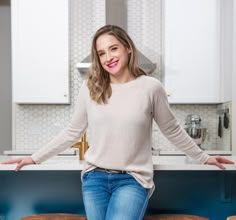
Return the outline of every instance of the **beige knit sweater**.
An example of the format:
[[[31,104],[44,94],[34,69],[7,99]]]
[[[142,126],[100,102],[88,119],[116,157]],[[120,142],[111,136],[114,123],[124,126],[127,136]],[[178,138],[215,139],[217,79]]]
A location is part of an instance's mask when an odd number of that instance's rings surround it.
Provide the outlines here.
[[[143,187],[148,188],[153,192],[154,186],[153,180],[152,147],[152,124],[154,119],[162,133],[183,152],[202,163],[206,162],[209,156],[196,145],[179,124],[175,117],[170,109],[165,91],[162,85],[158,80],[148,76],[140,76],[134,80],[123,84],[111,84],[112,88],[112,95],[107,104],[98,104],[91,100],[86,80],[81,87],[76,105],[75,111],[68,127],[59,134],[50,142],[45,146],[33,154],[32,158],[36,163],[40,163],[66,149],[71,147],[82,135],[89,126],[91,140],[89,144],[89,148],[85,155],[85,163],[84,172],[91,170],[97,167],[112,169],[124,170],[131,174]]]

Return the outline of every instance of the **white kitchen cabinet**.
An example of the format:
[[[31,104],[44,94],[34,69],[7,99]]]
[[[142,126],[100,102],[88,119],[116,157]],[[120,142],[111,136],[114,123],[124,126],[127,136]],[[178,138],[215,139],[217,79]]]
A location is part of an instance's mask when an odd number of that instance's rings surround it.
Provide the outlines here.
[[[235,25],[235,21],[233,21],[236,14],[235,15],[234,6],[234,0],[226,0],[228,1],[221,0],[220,2],[221,14],[221,22],[220,20],[221,26],[220,30],[221,46],[220,58],[221,68],[220,73],[221,79],[220,77],[221,89],[221,95],[222,102],[228,102],[232,100],[232,94],[233,96],[232,89],[233,66],[235,61],[233,57],[233,44],[235,40],[235,37],[233,32],[235,28],[234,25]]]
[[[69,103],[69,27],[68,0],[11,0],[12,55],[12,60],[13,102],[21,104],[52,104],[59,103],[57,104]]]
[[[217,0],[163,0],[164,24],[164,65],[165,85],[169,98],[169,103],[219,103],[223,101],[222,88],[222,81],[224,70],[222,67],[221,55],[222,47],[222,36],[221,29],[222,25],[221,12],[221,5],[223,1]]]

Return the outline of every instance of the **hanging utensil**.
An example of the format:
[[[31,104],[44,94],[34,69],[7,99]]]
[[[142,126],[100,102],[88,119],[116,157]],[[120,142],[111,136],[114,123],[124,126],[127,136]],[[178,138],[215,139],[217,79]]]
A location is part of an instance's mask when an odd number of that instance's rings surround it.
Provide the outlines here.
[[[219,116],[218,127],[218,135],[221,139],[222,135],[222,123],[221,116]]]
[[[224,124],[224,128],[227,129],[228,129],[229,125],[229,117],[227,113],[225,111],[224,114],[224,118],[223,119],[224,123],[222,124]]]

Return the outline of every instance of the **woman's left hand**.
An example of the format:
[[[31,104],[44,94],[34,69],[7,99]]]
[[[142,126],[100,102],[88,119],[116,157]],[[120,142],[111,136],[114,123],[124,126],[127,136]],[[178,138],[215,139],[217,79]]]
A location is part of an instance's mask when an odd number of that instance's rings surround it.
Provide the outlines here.
[[[224,164],[234,164],[234,162],[221,156],[210,156],[207,161],[206,164],[210,165],[214,165],[220,168],[221,169],[226,169],[225,166],[221,165]]]

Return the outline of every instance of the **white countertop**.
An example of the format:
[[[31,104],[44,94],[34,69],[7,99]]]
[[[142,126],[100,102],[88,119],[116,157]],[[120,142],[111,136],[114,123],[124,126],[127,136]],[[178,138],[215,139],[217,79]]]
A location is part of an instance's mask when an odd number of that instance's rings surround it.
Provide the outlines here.
[[[228,156],[232,155],[232,152],[229,150],[205,150],[206,153],[210,155],[223,155]],[[181,151],[175,151],[171,150],[173,151],[160,150],[159,153],[160,156],[170,156],[168,155],[175,156],[184,156],[185,154]]]
[[[220,169],[215,166],[211,165],[205,165],[196,163],[185,156],[153,156],[154,170],[160,170],[185,171],[183,170],[196,171],[200,170],[203,171],[210,171],[208,170],[216,171]],[[57,171],[70,170],[83,170],[83,161],[79,161],[78,156],[56,156],[46,161],[41,164],[29,165],[23,167],[22,170],[35,171],[53,171],[59,170]],[[0,164],[0,171],[7,171],[14,170],[16,166],[15,164],[11,165],[6,165]],[[18,156],[8,156],[0,155],[0,162],[13,158],[20,157]],[[236,165],[225,165],[227,170],[236,170]],[[231,160],[236,162],[236,156],[224,156]]]
[[[3,152],[3,155],[14,156],[22,156],[31,155],[36,151],[34,150],[7,150]],[[71,156],[76,155],[76,151],[79,151],[76,149],[70,149],[72,148],[65,150],[57,155],[67,156]]]

